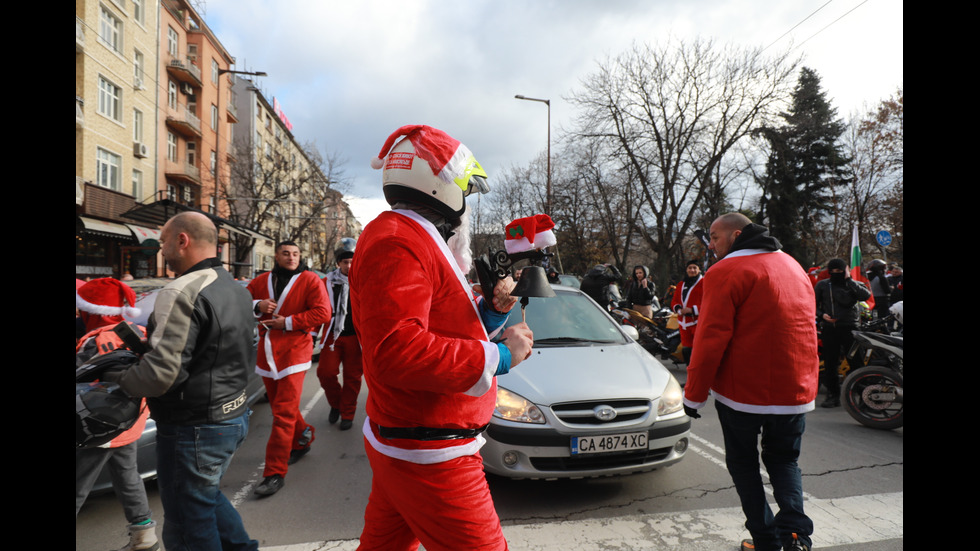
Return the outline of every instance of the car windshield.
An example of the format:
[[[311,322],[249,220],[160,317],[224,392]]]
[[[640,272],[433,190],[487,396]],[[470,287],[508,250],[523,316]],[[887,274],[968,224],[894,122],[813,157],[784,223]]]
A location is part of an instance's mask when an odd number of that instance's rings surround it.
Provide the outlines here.
[[[526,311],[526,321],[533,333],[535,345],[557,345],[601,343],[625,343],[626,339],[611,318],[582,293],[562,290],[556,290],[556,297],[548,298],[530,298]],[[511,312],[506,326],[514,325],[522,320],[519,302]]]

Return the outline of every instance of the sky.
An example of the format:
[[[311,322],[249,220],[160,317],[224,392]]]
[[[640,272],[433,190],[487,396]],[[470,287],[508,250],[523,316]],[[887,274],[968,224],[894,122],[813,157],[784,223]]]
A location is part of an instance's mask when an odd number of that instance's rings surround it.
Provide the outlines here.
[[[550,100],[552,145],[575,114],[567,98],[582,88],[579,84],[603,62],[638,44],[660,44],[667,39],[711,39],[719,46],[764,47],[774,55],[789,48],[819,74],[825,93],[844,120],[868,109],[903,87],[903,4],[902,0],[511,0],[201,0],[194,3],[208,25],[236,61],[235,70],[267,72],[255,82],[269,100],[276,98],[292,125],[295,139],[343,159],[343,172],[350,182],[346,197],[362,226],[387,207],[381,192],[381,173],[368,166],[390,134],[405,124],[426,124],[443,130],[467,145],[489,174],[492,194],[494,173],[526,165],[546,150],[548,141],[548,107],[543,103],[514,99],[517,95]]]

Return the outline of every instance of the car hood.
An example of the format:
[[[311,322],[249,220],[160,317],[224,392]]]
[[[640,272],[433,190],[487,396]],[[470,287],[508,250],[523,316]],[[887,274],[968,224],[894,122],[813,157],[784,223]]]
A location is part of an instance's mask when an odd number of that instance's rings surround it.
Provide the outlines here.
[[[627,344],[611,344],[562,347],[539,347],[534,349],[532,356],[514,368],[508,374],[498,376],[498,386],[517,393],[536,404],[549,406],[557,403],[601,399],[632,398],[657,398],[661,396],[671,376],[668,370],[638,344],[632,342]]]

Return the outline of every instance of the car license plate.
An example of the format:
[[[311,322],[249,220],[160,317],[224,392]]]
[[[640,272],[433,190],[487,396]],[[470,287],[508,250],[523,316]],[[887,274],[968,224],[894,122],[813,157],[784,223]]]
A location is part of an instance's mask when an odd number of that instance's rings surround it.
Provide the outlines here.
[[[627,451],[647,449],[647,432],[638,432],[636,433],[617,434],[611,435],[571,437],[571,455]]]

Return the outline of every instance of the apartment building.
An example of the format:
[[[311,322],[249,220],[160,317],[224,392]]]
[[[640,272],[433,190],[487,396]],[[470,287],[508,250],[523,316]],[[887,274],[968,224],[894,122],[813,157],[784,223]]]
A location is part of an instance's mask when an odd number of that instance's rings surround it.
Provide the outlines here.
[[[236,61],[187,0],[76,0],[76,278],[168,276],[158,247],[159,229],[175,213],[192,209],[210,216],[219,229],[219,255],[236,275],[247,277],[270,266],[272,242],[286,237],[304,243],[304,252],[314,267],[339,237],[360,233],[354,217],[321,168],[293,138],[287,118],[240,75],[258,76],[264,73],[230,69]],[[257,194],[274,200],[261,216],[240,215],[232,206],[246,201],[233,198],[242,194],[233,184],[232,166],[270,166],[270,159],[276,159],[277,177],[285,175],[278,190]],[[260,144],[259,149],[230,147],[233,139],[241,134]],[[261,253],[252,252],[253,243],[259,245]],[[247,99],[235,100],[240,91]],[[238,110],[247,113],[240,122]]]
[[[153,71],[157,64],[157,0],[78,0],[76,4],[76,278],[121,277],[125,272],[140,278],[156,274],[155,254],[145,252],[156,247],[154,230],[126,220],[121,215],[138,203],[152,199],[156,184],[154,147],[155,143],[156,89]]]
[[[339,192],[330,172],[330,162],[311,146],[298,143],[292,131],[292,125],[276,97],[270,101],[251,80],[235,76],[233,90],[240,121],[235,127],[232,147],[236,161],[231,178],[232,185],[228,201],[232,218],[271,237],[256,241],[250,261],[255,272],[272,269],[275,242],[291,240],[298,244],[307,263],[312,268],[325,271],[333,266],[333,251],[341,237],[358,237],[361,228]]]

